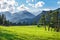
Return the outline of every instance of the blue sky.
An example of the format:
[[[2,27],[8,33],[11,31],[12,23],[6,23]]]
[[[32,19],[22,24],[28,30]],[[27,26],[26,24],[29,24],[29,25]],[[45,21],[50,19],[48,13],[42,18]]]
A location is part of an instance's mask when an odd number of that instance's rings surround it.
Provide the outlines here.
[[[29,3],[34,4],[39,3],[37,2],[43,1],[45,4],[41,7],[39,8],[51,8],[52,9],[53,8],[54,9],[59,7],[60,6],[56,3],[59,1],[60,1],[60,0],[37,0],[33,0],[33,3],[32,0],[30,0]],[[27,2],[26,4],[26,1],[28,0],[15,0],[17,1],[19,5],[23,4],[28,7],[30,7]],[[32,7],[31,6],[31,8],[32,8]]]
[[[52,10],[56,9],[60,7],[60,0],[0,0],[0,12],[5,11],[9,11],[13,13],[15,12],[22,11],[26,10],[33,13],[34,12],[35,13],[36,12],[46,10],[44,11]]]

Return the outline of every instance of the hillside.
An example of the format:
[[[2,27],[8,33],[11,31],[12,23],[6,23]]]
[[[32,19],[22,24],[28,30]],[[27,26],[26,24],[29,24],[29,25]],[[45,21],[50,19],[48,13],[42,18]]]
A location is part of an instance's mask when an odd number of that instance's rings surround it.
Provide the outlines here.
[[[59,12],[58,15],[59,17],[58,18],[60,18],[60,12],[60,8],[57,9],[48,11],[43,11],[33,19],[35,24],[36,23],[37,23],[41,20],[42,20],[44,14],[46,17],[46,19],[45,17],[47,24],[48,22],[50,19],[49,18],[55,15],[56,12]],[[49,17],[49,15],[50,15],[50,16]],[[59,20],[60,20],[60,19],[59,19]]]

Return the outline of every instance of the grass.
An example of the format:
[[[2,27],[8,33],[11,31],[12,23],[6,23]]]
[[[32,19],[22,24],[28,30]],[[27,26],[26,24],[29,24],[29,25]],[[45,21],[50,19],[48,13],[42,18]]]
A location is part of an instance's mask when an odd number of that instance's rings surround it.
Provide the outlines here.
[[[0,40],[60,40],[60,32],[49,31],[45,31],[44,27],[42,25],[39,29],[38,27],[33,25],[34,26],[12,26],[8,27],[0,26]]]

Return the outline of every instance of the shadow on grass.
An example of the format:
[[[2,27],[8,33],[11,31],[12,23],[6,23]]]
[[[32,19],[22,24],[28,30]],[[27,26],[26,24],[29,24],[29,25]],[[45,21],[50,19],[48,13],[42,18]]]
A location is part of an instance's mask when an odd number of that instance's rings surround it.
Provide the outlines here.
[[[12,34],[5,32],[4,34],[4,31],[0,31],[0,40],[24,40],[24,39],[17,37],[19,35]]]

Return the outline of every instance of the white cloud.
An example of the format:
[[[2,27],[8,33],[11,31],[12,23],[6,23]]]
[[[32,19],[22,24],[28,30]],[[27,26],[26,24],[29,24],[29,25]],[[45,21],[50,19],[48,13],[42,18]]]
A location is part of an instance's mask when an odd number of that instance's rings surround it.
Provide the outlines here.
[[[28,5],[35,8],[43,7],[44,4],[46,4],[42,1],[40,1],[35,4],[33,4],[29,3]]]
[[[31,1],[34,2],[34,0]]]
[[[23,4],[18,7],[17,8],[18,12],[19,11],[29,10],[29,8],[27,7]]]
[[[31,0],[26,0],[26,3],[29,3],[30,1]]]
[[[57,2],[58,6],[59,8],[60,6],[60,1]]]
[[[34,8],[36,6],[33,4],[29,3],[28,5]]]
[[[35,8],[42,7],[45,3],[43,1],[39,1],[39,2],[35,4]]]
[[[18,3],[14,0],[0,0],[0,12],[8,11],[13,12],[15,11],[15,6],[18,6]]]
[[[58,1],[57,4],[60,4],[60,1]]]
[[[26,0],[26,3],[33,2],[35,1],[33,0]]]
[[[48,11],[52,9],[46,8],[41,10]]]

